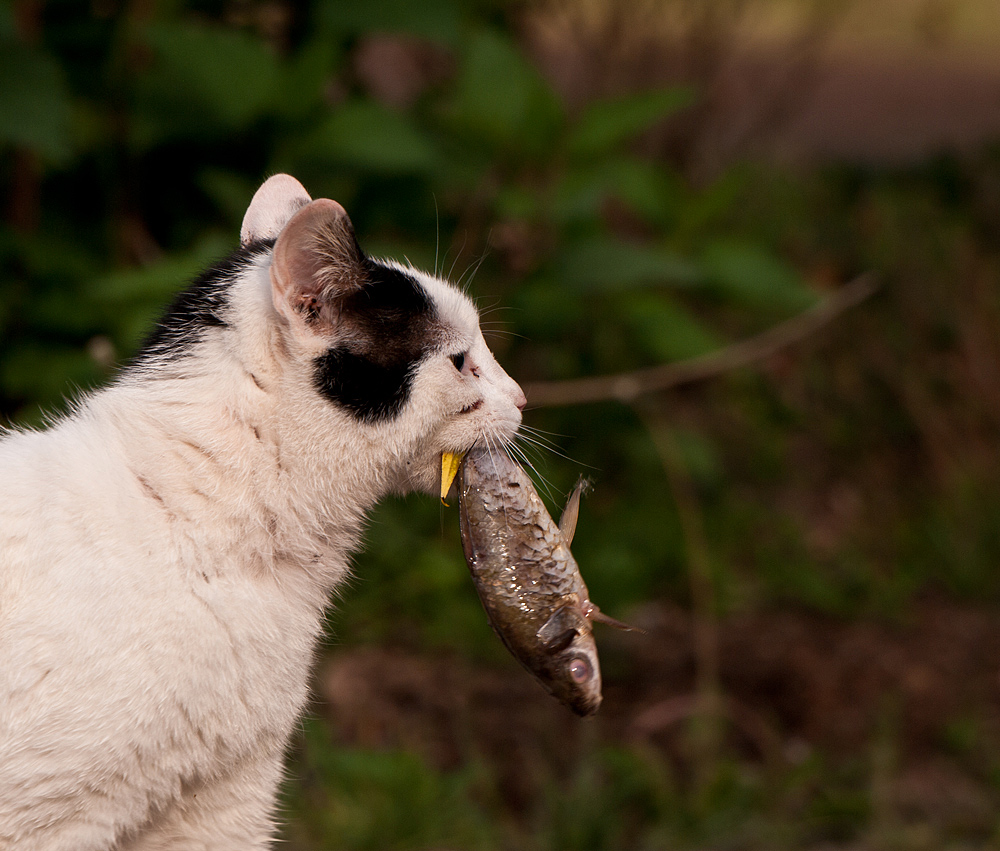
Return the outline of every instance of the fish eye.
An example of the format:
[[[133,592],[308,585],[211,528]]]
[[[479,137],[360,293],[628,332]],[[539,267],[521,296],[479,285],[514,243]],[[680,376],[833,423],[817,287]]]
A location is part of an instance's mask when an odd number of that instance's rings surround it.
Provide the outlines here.
[[[571,677],[576,683],[581,684],[590,680],[593,674],[593,670],[589,661],[584,657],[577,656],[573,659],[569,666],[569,672]]]
[[[461,372],[464,366],[466,357],[466,353],[461,353],[450,356],[450,358],[457,371]]]

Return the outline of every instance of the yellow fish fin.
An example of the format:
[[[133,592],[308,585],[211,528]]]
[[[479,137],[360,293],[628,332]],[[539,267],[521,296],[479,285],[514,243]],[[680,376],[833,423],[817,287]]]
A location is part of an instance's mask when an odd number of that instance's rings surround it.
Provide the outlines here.
[[[441,478],[441,500],[443,504],[447,506],[445,500],[458,471],[463,456],[455,453],[447,452],[442,453]]]

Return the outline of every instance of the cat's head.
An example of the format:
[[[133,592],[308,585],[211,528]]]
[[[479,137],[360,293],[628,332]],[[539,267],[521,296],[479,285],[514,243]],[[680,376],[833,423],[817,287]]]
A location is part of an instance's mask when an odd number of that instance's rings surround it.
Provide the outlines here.
[[[389,489],[403,492],[416,489],[434,493],[438,490],[442,452],[462,453],[478,442],[497,446],[511,440],[519,425],[526,397],[500,366],[485,343],[474,304],[464,293],[443,280],[394,262],[371,259],[360,249],[350,220],[341,205],[328,199],[312,200],[297,180],[287,175],[277,175],[264,183],[253,198],[244,220],[240,239],[245,247],[275,240],[268,273],[275,331],[285,355],[285,368],[300,385],[346,417],[347,424],[378,443],[391,459]]]

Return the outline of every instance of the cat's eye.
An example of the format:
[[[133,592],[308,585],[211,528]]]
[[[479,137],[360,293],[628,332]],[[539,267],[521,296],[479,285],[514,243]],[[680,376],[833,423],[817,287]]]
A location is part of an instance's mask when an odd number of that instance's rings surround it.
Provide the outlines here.
[[[466,353],[460,353],[451,356],[450,358],[452,362],[456,369],[460,372],[462,371],[465,364],[466,357]]]

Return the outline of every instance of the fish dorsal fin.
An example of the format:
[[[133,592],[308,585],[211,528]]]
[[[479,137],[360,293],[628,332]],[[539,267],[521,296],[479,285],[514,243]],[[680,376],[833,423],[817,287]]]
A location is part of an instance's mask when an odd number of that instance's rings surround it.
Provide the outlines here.
[[[570,546],[574,537],[578,519],[581,495],[589,488],[589,482],[586,478],[581,477],[567,502],[559,522],[560,532],[567,546]]]
[[[625,631],[639,632],[645,634],[645,630],[638,627],[632,626],[611,617],[603,613],[595,606],[591,604],[593,607],[588,617],[592,621],[605,624],[612,627]]]
[[[539,629],[536,634],[545,652],[552,653],[557,653],[566,648],[579,633],[580,616],[570,604],[559,607]]]

